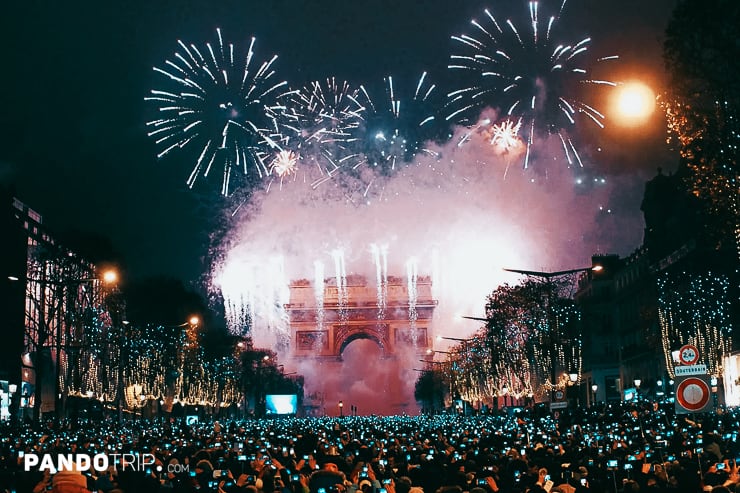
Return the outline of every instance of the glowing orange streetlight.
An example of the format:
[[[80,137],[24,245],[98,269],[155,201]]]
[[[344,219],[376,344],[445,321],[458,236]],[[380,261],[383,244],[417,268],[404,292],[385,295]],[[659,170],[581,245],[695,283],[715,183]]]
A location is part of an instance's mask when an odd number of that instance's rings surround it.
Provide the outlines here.
[[[113,284],[117,282],[118,280],[118,273],[116,270],[112,269],[107,269],[109,270],[104,271],[102,275],[102,279],[104,283],[109,284]]]
[[[613,98],[613,107],[617,122],[622,125],[629,126],[639,125],[645,122],[655,109],[655,95],[651,88],[641,82],[634,81],[623,84],[617,90]]]

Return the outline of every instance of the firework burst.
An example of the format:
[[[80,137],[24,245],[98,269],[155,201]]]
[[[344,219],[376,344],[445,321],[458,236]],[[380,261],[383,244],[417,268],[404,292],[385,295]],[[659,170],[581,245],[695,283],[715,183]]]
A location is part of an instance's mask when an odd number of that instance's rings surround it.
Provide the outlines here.
[[[522,142],[518,135],[521,125],[521,121],[519,121],[515,124],[512,120],[507,119],[499,124],[492,126],[492,134],[490,142],[499,154],[505,154],[516,151],[520,146]]]
[[[220,29],[217,29],[218,42],[214,47],[210,42],[203,47],[178,41],[180,49],[164,63],[164,68],[154,67],[154,72],[165,77],[165,89],[151,90],[146,100],[157,104],[157,117],[148,122],[148,134],[162,150],[157,154],[160,159],[176,149],[190,148],[198,149],[196,162],[187,180],[188,186],[192,188],[198,180],[209,176],[215,167],[221,167],[221,193],[226,196],[234,189],[236,176],[248,183],[263,179],[270,171],[265,161],[270,152],[279,151],[285,116],[284,112],[286,101],[294,93],[289,90],[286,81],[277,81],[273,67],[277,55],[264,62],[256,62],[254,51],[255,41],[253,37],[246,53],[236,51],[233,44],[224,45]]]
[[[291,117],[290,132],[286,133],[284,144],[294,150],[299,159],[310,160],[318,176],[312,183],[313,188],[330,179],[343,168],[354,167],[360,155],[354,150],[366,110],[359,100],[360,89],[351,87],[347,81],[341,82],[332,77],[323,82],[315,81],[301,90],[288,111]]]
[[[529,3],[529,26],[520,30],[510,19],[500,23],[489,8],[485,10],[485,21],[472,20],[473,34],[462,34],[451,38],[462,47],[463,54],[452,55],[448,68],[473,76],[473,84],[448,93],[450,111],[446,117],[448,121],[465,124],[473,123],[485,107],[499,107],[508,120],[518,120],[521,125],[521,136],[526,145],[524,168],[528,166],[533,144],[537,135],[558,135],[568,164],[582,166],[581,159],[567,131],[583,115],[603,129],[605,116],[595,108],[580,99],[577,89],[584,84],[601,84],[615,86],[613,82],[591,78],[588,72],[590,37],[572,39],[571,33],[559,29],[559,21],[566,2],[562,2],[558,13],[543,20],[540,16],[539,2],[533,1]],[[603,61],[618,58],[611,56],[597,59]]]
[[[278,153],[271,163],[270,168],[271,172],[276,175],[282,180],[285,176],[295,175],[297,171],[298,156],[292,151],[283,150]]]

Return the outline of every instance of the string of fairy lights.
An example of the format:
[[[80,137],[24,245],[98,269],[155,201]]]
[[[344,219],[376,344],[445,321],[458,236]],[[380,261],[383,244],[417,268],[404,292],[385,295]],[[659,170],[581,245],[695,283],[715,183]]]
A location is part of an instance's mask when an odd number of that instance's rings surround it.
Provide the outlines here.
[[[29,351],[47,350],[55,369],[54,379],[37,369],[39,391],[49,394],[46,382],[55,382],[57,397],[70,396],[92,398],[105,402],[115,402],[121,390],[127,409],[140,408],[155,399],[170,405],[178,402],[185,405],[224,406],[240,401],[238,360],[234,357],[217,359],[207,358],[199,342],[199,334],[195,327],[151,325],[134,326],[123,321],[106,303],[106,296],[111,294],[93,276],[93,267],[73,268],[57,262],[38,261],[29,263],[29,280],[27,294],[26,346]]]
[[[183,331],[181,327],[170,327],[158,325],[126,326],[116,329],[111,325],[107,312],[101,311],[85,329],[85,340],[76,352],[60,351],[59,389],[69,395],[98,398],[102,401],[115,401],[122,377],[125,402],[128,408],[141,407],[151,400],[160,400],[168,405],[179,403],[186,405],[225,406],[240,401],[239,376],[238,366],[235,357],[226,357],[214,360],[206,358],[202,348],[197,342],[197,332],[191,327]]]
[[[730,296],[730,281],[727,276],[713,273],[682,273],[669,275],[665,273],[658,277],[658,313],[661,332],[662,346],[668,372],[671,378],[675,377],[672,352],[684,344],[692,344],[698,348],[700,355],[699,363],[705,364],[710,375],[720,378],[724,374],[723,361],[732,351],[732,326],[730,318],[731,301]]]

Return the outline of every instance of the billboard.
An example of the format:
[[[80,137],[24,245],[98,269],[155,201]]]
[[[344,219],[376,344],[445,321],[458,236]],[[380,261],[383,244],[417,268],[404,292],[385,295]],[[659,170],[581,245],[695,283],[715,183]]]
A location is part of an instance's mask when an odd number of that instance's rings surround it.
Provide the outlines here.
[[[297,395],[295,394],[280,395],[276,394],[267,394],[265,400],[267,414],[277,414],[281,415],[292,414],[296,414],[297,410]]]

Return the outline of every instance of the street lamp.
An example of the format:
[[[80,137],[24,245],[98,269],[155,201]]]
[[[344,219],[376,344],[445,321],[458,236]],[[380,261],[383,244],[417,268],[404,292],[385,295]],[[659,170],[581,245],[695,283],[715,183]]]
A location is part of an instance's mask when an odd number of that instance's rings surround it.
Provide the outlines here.
[[[343,417],[343,402],[344,401],[340,400],[338,406],[339,406],[340,416],[341,417]]]
[[[596,384],[592,384],[591,388],[592,392],[592,404],[593,406],[596,402],[596,394],[598,389],[598,385]]]
[[[557,377],[557,360],[556,355],[557,349],[557,345],[560,341],[559,327],[555,320],[555,314],[552,307],[553,297],[553,279],[563,276],[583,272],[601,272],[605,268],[601,265],[597,264],[589,267],[550,272],[546,272],[504,268],[504,271],[515,273],[537,278],[544,279],[547,289],[547,324],[551,335],[550,348],[551,352],[550,363],[550,382],[552,387],[551,394],[551,402],[555,402],[554,395]]]

